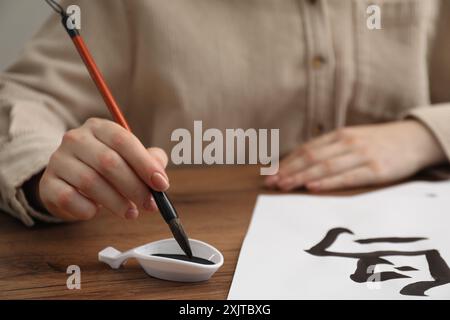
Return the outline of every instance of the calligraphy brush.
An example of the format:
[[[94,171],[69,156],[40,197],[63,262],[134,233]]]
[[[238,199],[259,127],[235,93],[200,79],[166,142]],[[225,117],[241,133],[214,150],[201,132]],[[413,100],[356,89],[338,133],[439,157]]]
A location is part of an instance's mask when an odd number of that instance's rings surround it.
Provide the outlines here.
[[[131,130],[127,122],[114,98],[90,53],[79,32],[76,28],[71,29],[67,26],[68,16],[60,5],[55,0],[45,0],[51,7],[56,12],[61,15],[63,25],[73,42],[85,65],[91,77],[101,94],[111,114],[116,122],[126,129],[131,132]],[[169,226],[172,233],[177,242],[188,257],[192,259],[192,251],[186,234],[176,211],[174,207],[167,196],[164,192],[159,192],[149,188],[161,214],[165,221]]]

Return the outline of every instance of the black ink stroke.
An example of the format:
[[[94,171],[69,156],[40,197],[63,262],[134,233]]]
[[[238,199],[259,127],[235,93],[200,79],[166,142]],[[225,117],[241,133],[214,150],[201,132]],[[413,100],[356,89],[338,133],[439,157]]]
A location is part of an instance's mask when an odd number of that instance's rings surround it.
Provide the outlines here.
[[[415,242],[423,240],[425,240],[428,238],[418,237],[412,237],[410,238],[406,237],[402,238],[396,237],[387,237],[383,238],[374,238],[362,239],[354,240],[354,242],[361,244],[380,243],[384,242],[395,243],[406,243]]]
[[[345,233],[353,235],[351,230],[344,228],[334,228],[329,230],[323,239],[316,245],[305,251],[312,255],[324,257],[326,256],[339,257],[358,259],[356,269],[354,273],[349,277],[356,282],[361,283],[370,281],[376,277],[379,281],[383,281],[400,278],[411,278],[410,276],[392,271],[376,273],[373,270],[372,273],[367,272],[371,266],[382,264],[394,265],[383,257],[389,256],[425,256],[428,264],[430,274],[434,281],[422,281],[411,283],[401,289],[400,294],[404,295],[419,296],[426,296],[425,292],[432,288],[450,283],[450,270],[444,259],[441,256],[438,250],[400,251],[391,250],[356,253],[333,252],[327,250],[336,240],[340,235]],[[427,238],[409,238],[387,237],[385,238],[376,238],[355,240],[355,242],[362,244],[387,242],[388,243],[401,243],[421,241]],[[403,266],[395,268],[400,271],[415,271],[415,268],[408,266]]]
[[[394,268],[400,271],[415,271],[419,270],[415,268],[410,266],[402,266],[400,267],[399,267]]]

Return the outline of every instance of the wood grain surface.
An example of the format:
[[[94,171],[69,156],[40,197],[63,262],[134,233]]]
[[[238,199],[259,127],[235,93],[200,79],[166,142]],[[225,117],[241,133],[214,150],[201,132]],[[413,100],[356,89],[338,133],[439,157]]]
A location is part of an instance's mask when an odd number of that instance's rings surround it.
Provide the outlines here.
[[[240,248],[250,221],[257,195],[264,193],[275,193],[262,188],[263,179],[259,174],[259,168],[255,166],[220,166],[222,167],[173,169],[168,171],[171,178],[171,187],[168,193],[181,217],[186,230],[191,238],[202,240],[216,247],[224,254],[225,264],[209,281],[194,284],[178,283],[160,280],[147,276],[135,260],[131,260],[122,268],[115,270],[97,260],[98,252],[108,246],[113,246],[123,251],[150,242],[171,237],[170,231],[158,213],[141,215],[136,221],[126,221],[107,212],[103,212],[91,221],[69,224],[50,225],[42,224],[32,228],[27,228],[18,221],[0,212],[0,299],[226,299],[237,261]],[[81,269],[81,290],[69,290],[66,286],[67,275],[66,270],[69,265],[78,265]],[[365,189],[341,193],[346,194],[365,191]]]

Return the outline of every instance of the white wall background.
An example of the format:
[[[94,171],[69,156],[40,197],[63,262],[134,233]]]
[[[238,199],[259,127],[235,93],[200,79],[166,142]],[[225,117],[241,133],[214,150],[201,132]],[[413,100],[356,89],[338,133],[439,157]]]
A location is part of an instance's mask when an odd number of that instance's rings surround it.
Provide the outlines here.
[[[25,42],[34,34],[52,11],[44,0],[0,0],[0,70],[5,69],[8,65],[12,63],[21,51]]]

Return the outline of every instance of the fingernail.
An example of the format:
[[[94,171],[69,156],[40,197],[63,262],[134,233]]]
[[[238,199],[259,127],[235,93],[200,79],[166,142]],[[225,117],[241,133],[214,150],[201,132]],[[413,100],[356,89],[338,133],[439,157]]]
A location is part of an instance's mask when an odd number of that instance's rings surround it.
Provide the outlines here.
[[[156,202],[152,196],[150,200],[151,207],[151,211],[153,212],[158,210],[159,209],[156,203]]]
[[[153,212],[157,210],[158,208],[156,203],[153,197],[151,196],[150,196],[146,198],[143,205],[146,210],[150,212]]]
[[[311,190],[315,191],[319,190],[320,186],[320,183],[316,182],[311,182],[306,184],[306,188]]]
[[[286,178],[281,180],[277,183],[281,186],[287,186],[291,184],[292,184],[293,180],[292,178]]]
[[[265,181],[265,185],[267,186],[271,186],[275,184],[279,179],[279,176],[277,175],[274,175],[267,177]]]
[[[152,207],[152,203],[151,202],[152,198],[151,196],[147,196],[144,201],[143,204],[144,209],[150,211],[151,211]]]
[[[286,178],[278,182],[278,186],[281,190],[286,191],[291,191],[294,187],[294,179],[292,178]]]
[[[138,217],[139,213],[137,209],[135,208],[129,208],[125,214],[125,218],[131,220],[136,219]]]
[[[167,179],[160,173],[158,172],[154,172],[151,178],[151,182],[152,181],[154,187],[159,191],[164,191],[168,189],[169,187],[169,183]]]

